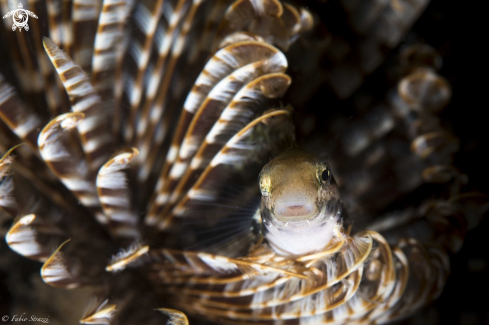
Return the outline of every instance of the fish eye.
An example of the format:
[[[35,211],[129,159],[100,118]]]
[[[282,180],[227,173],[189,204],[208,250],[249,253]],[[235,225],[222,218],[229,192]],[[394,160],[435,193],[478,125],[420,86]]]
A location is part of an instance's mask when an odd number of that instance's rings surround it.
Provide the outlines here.
[[[327,168],[323,170],[321,174],[321,178],[323,182],[329,182],[331,178],[331,174],[328,168]]]

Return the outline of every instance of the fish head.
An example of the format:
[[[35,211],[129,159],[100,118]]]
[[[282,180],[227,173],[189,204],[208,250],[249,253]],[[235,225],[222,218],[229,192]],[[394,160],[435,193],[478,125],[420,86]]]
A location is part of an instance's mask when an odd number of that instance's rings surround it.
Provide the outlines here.
[[[340,221],[342,206],[338,189],[330,167],[324,159],[297,148],[291,148],[265,165],[260,174],[260,189],[262,194],[261,209],[262,220],[265,228],[265,237],[274,249],[281,254],[290,255],[300,255],[320,250],[327,246],[334,236],[335,228]]]

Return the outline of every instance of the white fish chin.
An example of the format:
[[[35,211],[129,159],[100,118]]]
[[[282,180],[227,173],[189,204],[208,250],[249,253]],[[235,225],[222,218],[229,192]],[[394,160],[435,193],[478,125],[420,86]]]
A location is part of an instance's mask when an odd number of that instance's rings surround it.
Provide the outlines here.
[[[339,216],[333,216],[324,218],[324,209],[321,214],[312,219],[293,222],[284,222],[272,217],[264,223],[266,230],[266,239],[275,252],[280,255],[287,256],[292,256],[305,255],[323,250],[335,236],[335,227],[339,224],[340,220]]]

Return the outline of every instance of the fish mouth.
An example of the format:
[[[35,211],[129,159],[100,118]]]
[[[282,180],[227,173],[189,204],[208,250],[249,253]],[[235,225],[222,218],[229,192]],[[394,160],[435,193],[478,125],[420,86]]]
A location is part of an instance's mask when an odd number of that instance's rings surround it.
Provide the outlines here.
[[[307,220],[313,218],[318,214],[317,207],[310,204],[289,204],[289,205],[277,207],[273,209],[275,217],[278,219],[285,222],[295,222]]]
[[[280,195],[273,200],[272,209],[271,209],[275,218],[283,222],[297,222],[311,219],[312,218],[319,214],[320,210],[318,206],[316,198],[310,195],[306,195],[295,193],[292,194]]]
[[[306,222],[310,225],[323,222],[326,219],[330,217],[336,218],[341,214],[342,208],[341,200],[335,199],[331,199],[318,206],[315,204],[297,204],[297,202],[292,202],[286,205],[280,206],[274,205],[269,211],[270,218],[271,217],[280,223],[295,224]]]
[[[324,209],[321,207],[319,208],[315,206],[312,208],[306,205],[290,205],[290,206],[278,208],[274,207],[269,211],[269,215],[279,224],[285,224],[298,225],[304,222],[308,222],[309,223],[321,219],[321,216],[324,215]]]

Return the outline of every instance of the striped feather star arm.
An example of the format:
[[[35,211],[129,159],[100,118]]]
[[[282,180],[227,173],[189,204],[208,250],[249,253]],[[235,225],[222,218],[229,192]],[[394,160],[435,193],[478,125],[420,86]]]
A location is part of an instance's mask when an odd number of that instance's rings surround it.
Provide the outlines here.
[[[116,238],[125,238],[133,241],[140,237],[138,229],[138,216],[131,203],[131,192],[128,177],[125,171],[130,168],[131,163],[137,156],[139,152],[134,148],[123,149],[118,152],[107,162],[102,166],[98,173],[96,181],[98,196],[102,206],[103,211],[108,221],[108,226],[112,235]]]
[[[231,166],[238,167],[238,164],[245,165],[253,161],[270,150],[270,147],[253,138],[258,137],[256,132],[262,133],[265,138],[276,132],[274,141],[279,148],[281,143],[291,142],[285,139],[290,137],[290,126],[287,121],[291,113],[286,110],[275,110],[277,111],[266,112],[261,116],[248,124],[230,139],[222,149],[218,152],[193,186],[174,208],[172,214],[165,216],[159,224],[159,228],[163,229],[169,225],[175,216],[183,216],[197,207],[199,201],[208,203],[215,201],[219,184],[225,184],[224,179],[230,175],[224,171]]]
[[[157,186],[157,192],[164,187],[165,180],[170,172],[171,168],[177,159],[182,143],[194,117],[198,112],[200,107],[212,90],[222,80],[234,72],[235,70],[257,61],[269,60],[269,65],[282,69],[287,65],[285,56],[275,48],[265,43],[253,42],[243,42],[230,45],[216,53],[213,58],[209,61],[193,87],[185,102],[177,127],[177,132],[174,136],[164,166],[163,166]],[[148,223],[154,218],[156,206],[150,207],[150,216]],[[268,68],[273,71],[277,68]]]
[[[101,98],[96,92],[85,73],[80,66],[76,65],[67,54],[60,50],[56,44],[47,38],[44,38],[44,46],[48,55],[56,69],[70,98],[72,109],[74,112],[83,113],[85,117],[77,126],[82,142],[83,148],[88,160],[90,169],[96,171],[107,160],[111,153],[110,149],[112,145],[113,139],[110,123],[111,112],[103,107]]]
[[[103,214],[97,194],[95,183],[95,174],[91,171],[87,160],[82,149],[76,128],[84,117],[83,113],[69,113],[59,116],[50,122],[41,132],[38,142],[41,155],[52,171],[63,183],[78,199],[81,203],[93,211],[97,220],[102,223],[106,223],[106,218]]]
[[[279,98],[284,94],[290,84],[291,80],[288,76],[282,73],[272,73],[257,78],[249,83],[238,92],[229,103],[215,122],[205,137],[199,148],[191,159],[179,159],[176,164],[186,164],[186,170],[175,188],[171,190],[172,194],[169,203],[173,205],[180,199],[183,193],[187,192],[203,170],[210,162],[214,156],[225,144],[228,140],[249,122],[250,119],[264,108],[268,98]]]

